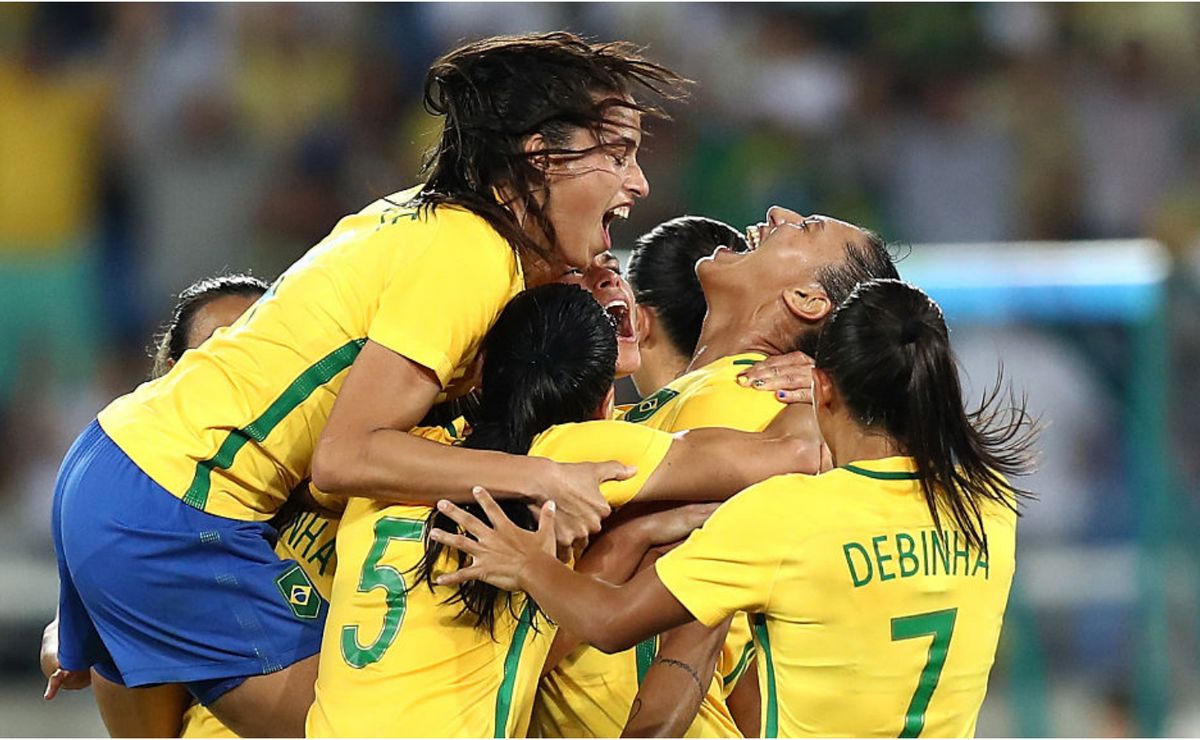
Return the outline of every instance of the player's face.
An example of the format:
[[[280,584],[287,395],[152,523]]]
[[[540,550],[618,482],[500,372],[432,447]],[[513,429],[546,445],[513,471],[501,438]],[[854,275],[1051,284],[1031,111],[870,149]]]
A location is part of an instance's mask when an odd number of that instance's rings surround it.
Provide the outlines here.
[[[759,228],[761,239],[757,249],[739,254],[726,247],[720,247],[709,257],[701,259],[697,265],[697,273],[706,294],[711,300],[710,291],[775,292],[797,286],[803,289],[820,289],[816,277],[820,268],[843,261],[847,243],[864,241],[868,236],[854,225],[823,215],[805,215],[774,205],[767,213],[767,221]]]
[[[617,378],[631,375],[639,369],[641,360],[634,318],[635,301],[631,287],[622,275],[617,257],[606,251],[595,257],[587,270],[571,272],[560,281],[579,285],[590,292],[612,319],[617,333],[618,351],[616,374]]]
[[[552,158],[547,171],[549,201],[546,207],[547,216],[555,229],[559,255],[568,266],[586,270],[596,256],[611,249],[610,223],[618,218],[626,218],[635,201],[648,195],[649,184],[637,161],[637,153],[642,137],[639,112],[614,106],[605,114],[610,121],[598,131],[577,128],[563,148],[588,152],[579,158]]]
[[[208,339],[217,329],[231,325],[255,302],[256,298],[238,295],[227,295],[210,300],[194,313],[187,339],[187,349],[194,349]]]

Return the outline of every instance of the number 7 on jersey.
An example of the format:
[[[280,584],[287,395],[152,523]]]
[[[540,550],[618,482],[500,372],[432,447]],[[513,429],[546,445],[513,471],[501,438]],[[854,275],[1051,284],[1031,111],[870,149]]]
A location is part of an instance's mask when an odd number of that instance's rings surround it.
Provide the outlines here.
[[[892,642],[922,637],[933,636],[925,665],[921,672],[917,686],[906,713],[900,738],[918,738],[924,727],[926,711],[938,682],[945,663],[957,613],[957,607],[945,610],[894,618],[890,621]]]

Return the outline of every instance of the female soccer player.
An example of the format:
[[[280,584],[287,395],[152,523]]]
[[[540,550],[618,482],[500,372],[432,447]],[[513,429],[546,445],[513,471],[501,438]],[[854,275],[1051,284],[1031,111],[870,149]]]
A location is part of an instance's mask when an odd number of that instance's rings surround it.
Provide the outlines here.
[[[56,488],[53,527],[61,581],[60,663],[73,671],[99,664],[128,687],[158,685],[154,704],[183,703],[181,684],[240,735],[299,735],[312,691],[322,620],[308,616],[285,587],[288,568],[274,555],[264,529],[291,489],[307,477],[323,492],[379,497],[452,495],[477,479],[511,495],[556,502],[570,524],[559,531],[565,541],[596,530],[607,507],[596,483],[630,474],[618,463],[561,465],[550,461],[435,444],[406,433],[472,363],[481,339],[505,303],[522,288],[557,277],[562,264],[580,267],[609,246],[608,224],[649,191],[637,160],[641,114],[649,109],[632,96],[637,92],[670,92],[680,78],[617,44],[590,44],[565,33],[483,40],[457,49],[436,62],[426,79],[425,105],[445,121],[423,185],[343,219],[329,236],[291,267],[245,317],[184,358],[166,375],[111,403],[77,440],[64,462]]]
[[[637,330],[642,362],[633,382],[644,397],[665,386],[685,372],[692,360],[707,308],[703,291],[695,272],[697,262],[723,245],[738,253],[748,251],[746,239],[734,228],[722,222],[699,216],[682,216],[662,223],[636,240],[630,256],[628,275],[637,303]]]
[[[965,413],[947,331],[939,307],[920,290],[897,280],[878,280],[859,286],[833,316],[818,343],[813,383],[817,417],[838,469],[818,476],[781,476],[753,486],[727,502],[689,540],[624,586],[616,587],[565,569],[552,557],[553,541],[546,533],[554,511],[544,506],[537,535],[512,526],[482,489],[476,494],[494,529],[447,501],[437,506],[471,536],[434,532],[431,537],[471,555],[473,565],[438,579],[445,586],[477,577],[502,588],[525,590],[559,624],[604,650],[620,650],[653,633],[694,619],[714,625],[738,609],[754,613],[765,736],[971,736],[985,692],[1013,572],[1017,499],[1024,494],[1003,477],[1027,472],[1033,436],[1021,407],[1003,420],[991,393],[977,414]],[[596,608],[602,601],[622,609]]]
[[[820,437],[809,404],[787,410],[779,400],[757,389],[757,383],[738,384],[744,368],[754,372],[797,346],[810,353],[829,314],[860,281],[897,276],[882,239],[858,227],[826,216],[807,216],[776,206],[769,208],[757,250],[739,254],[723,246],[694,266],[707,308],[689,371],[649,396],[625,414],[623,419],[669,432],[722,426],[757,433],[783,422],[794,435]],[[605,655],[586,646],[559,664],[543,684],[535,714],[534,724],[545,735],[606,737],[620,733],[622,726],[644,733],[659,725],[664,710],[671,709],[673,735],[727,736],[735,732],[725,696],[738,677],[752,632],[743,614],[733,618],[720,657],[720,677],[698,696],[692,691],[686,668],[703,674],[699,642],[719,641],[724,625],[708,632],[695,623],[618,655]],[[802,471],[817,472],[821,461],[813,458]],[[687,720],[690,707],[696,719],[681,727],[674,723]],[[739,727],[752,727],[744,712]],[[698,714],[689,700],[700,700]],[[788,376],[786,368],[774,380]],[[599,577],[617,583],[606,573]]]
[[[519,736],[525,733],[539,673],[554,633],[552,625],[532,621],[536,608],[522,598],[483,584],[465,584],[456,591],[435,586],[432,579],[457,565],[437,544],[421,544],[426,522],[447,526],[430,506],[393,504],[352,497],[339,530],[337,575],[322,651],[315,701],[307,722],[310,736]],[[785,444],[772,451],[759,439],[725,430],[706,430],[677,438],[662,432],[608,419],[617,341],[609,320],[591,296],[571,285],[547,285],[522,293],[507,306],[484,341],[483,394],[480,412],[463,444],[473,449],[526,453],[569,462],[598,453],[638,467],[635,478],[603,484],[604,496],[615,506],[631,500],[713,500],[732,494],[745,482],[791,466],[797,447]],[[688,530],[678,523],[698,525],[694,510],[661,514],[642,529],[673,541]],[[536,517],[525,502],[502,503],[509,516],[531,527]],[[429,429],[429,436],[445,436],[443,430]]]

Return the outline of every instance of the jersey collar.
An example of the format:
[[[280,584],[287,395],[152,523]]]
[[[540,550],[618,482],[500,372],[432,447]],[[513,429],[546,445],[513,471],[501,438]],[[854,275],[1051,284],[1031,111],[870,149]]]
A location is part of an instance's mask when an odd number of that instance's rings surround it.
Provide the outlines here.
[[[878,480],[919,480],[916,464],[914,458],[903,456],[869,460],[858,460],[839,467],[855,474]]]

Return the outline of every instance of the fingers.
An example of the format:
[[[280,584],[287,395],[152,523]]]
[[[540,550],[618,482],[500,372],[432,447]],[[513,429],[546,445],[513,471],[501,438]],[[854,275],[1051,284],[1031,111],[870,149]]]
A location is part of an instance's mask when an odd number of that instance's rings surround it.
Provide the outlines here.
[[[788,404],[813,404],[813,396],[811,387],[795,390],[779,390],[775,391],[775,397],[783,403]]]
[[[556,510],[556,506],[553,500],[548,500],[542,506],[539,513],[537,532],[539,536],[540,541],[545,542],[547,537],[553,537],[555,529]]]
[[[484,573],[482,568],[478,566],[473,565],[452,572],[441,575],[435,578],[435,583],[440,586],[455,586],[471,580],[484,580]]]
[[[43,698],[48,701],[54,699],[58,694],[60,690],[77,690],[85,688],[90,685],[91,681],[90,671],[73,671],[59,668],[49,676]]]
[[[636,467],[628,466],[616,461],[609,461],[601,463],[596,463],[596,479],[598,483],[610,481],[620,481],[627,480],[635,476],[638,473]]]
[[[451,533],[436,528],[430,531],[430,539],[434,541],[464,552],[474,557],[480,555],[483,551],[483,547],[475,540],[465,536]]]
[[[473,495],[487,516],[493,528],[498,529],[504,525],[512,526],[512,522],[486,489],[480,486],[475,486],[472,490]]]
[[[474,516],[447,500],[440,500],[437,505],[438,510],[445,514],[461,527],[464,531],[478,538],[491,532],[492,528],[482,522]]]
[[[44,693],[44,699],[48,701],[54,699],[57,695],[62,684],[63,677],[63,673],[62,669],[58,669],[49,676]]]
[[[768,358],[752,366],[739,375],[737,380],[740,385],[774,393],[781,402],[788,403],[812,402],[812,360],[802,353],[795,352],[785,355]]]

